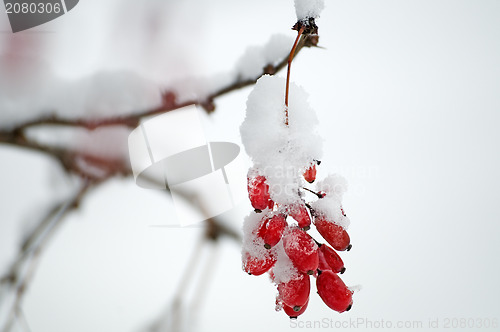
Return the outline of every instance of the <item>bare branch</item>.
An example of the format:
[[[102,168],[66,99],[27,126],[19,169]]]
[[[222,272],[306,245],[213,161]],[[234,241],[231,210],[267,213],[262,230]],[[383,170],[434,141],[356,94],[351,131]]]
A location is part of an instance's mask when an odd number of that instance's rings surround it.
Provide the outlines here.
[[[5,332],[10,332],[14,324],[23,298],[25,294],[30,281],[35,273],[37,262],[44,247],[56,230],[63,222],[65,218],[70,212],[78,207],[80,202],[91,186],[96,184],[85,180],[81,187],[76,194],[67,201],[54,206],[33,230],[28,236],[21,247],[18,257],[14,262],[6,275],[0,279],[0,286],[11,288],[15,293],[14,301],[9,311],[5,327],[0,331]]]

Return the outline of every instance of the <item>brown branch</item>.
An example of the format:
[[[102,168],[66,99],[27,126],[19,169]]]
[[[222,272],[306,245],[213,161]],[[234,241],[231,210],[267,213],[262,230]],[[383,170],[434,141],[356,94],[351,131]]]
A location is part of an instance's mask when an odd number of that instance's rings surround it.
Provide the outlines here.
[[[210,112],[213,108],[213,100],[216,98],[231,92],[254,84],[263,74],[273,74],[284,68],[288,62],[288,55],[275,65],[270,64],[263,68],[263,72],[253,79],[243,80],[238,79],[230,84],[221,88],[202,99],[194,99],[179,103],[175,101],[175,94],[168,91],[164,93],[163,103],[161,106],[151,109],[134,112],[128,115],[119,116],[97,119],[88,119],[82,118],[72,119],[59,117],[55,115],[45,116],[19,124],[12,129],[0,131],[0,142],[4,142],[1,138],[1,133],[11,133],[17,131],[23,131],[28,128],[43,125],[51,125],[81,127],[90,130],[102,127],[119,125],[134,128],[138,126],[141,118],[164,113],[192,105],[200,105]],[[295,54],[298,54],[304,46],[309,47],[317,46],[313,40],[314,36],[308,35],[299,42],[296,48]]]

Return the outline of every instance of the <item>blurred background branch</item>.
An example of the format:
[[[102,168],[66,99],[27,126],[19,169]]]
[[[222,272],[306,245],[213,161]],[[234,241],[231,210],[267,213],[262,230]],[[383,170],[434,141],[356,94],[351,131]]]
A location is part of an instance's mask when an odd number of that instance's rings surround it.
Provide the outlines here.
[[[178,103],[175,93],[168,91],[163,94],[163,105],[148,110],[133,112],[127,115],[106,117],[64,118],[56,115],[36,117],[14,126],[0,126],[0,144],[31,150],[49,156],[59,162],[66,172],[77,176],[82,183],[80,188],[75,195],[62,202],[54,204],[47,214],[38,223],[27,236],[19,249],[18,256],[0,280],[0,286],[4,289],[2,305],[9,307],[6,319],[1,332],[11,332],[17,318],[22,317],[22,300],[36,269],[37,264],[45,246],[69,213],[79,207],[80,203],[89,192],[108,180],[117,176],[131,177],[132,173],[127,159],[97,155],[82,149],[41,143],[35,138],[29,137],[28,132],[31,128],[46,127],[50,130],[56,126],[75,128],[83,128],[90,131],[105,127],[118,126],[133,128],[139,125],[143,118],[167,112],[191,105],[199,105],[209,113],[215,110],[214,99],[241,88],[254,84],[262,74],[274,74],[285,67],[288,59],[284,57],[275,64],[269,64],[262,68],[262,73],[251,79],[239,79],[222,87],[202,100],[195,99]],[[233,229],[216,218],[210,218],[205,221],[205,230],[197,248],[193,251],[191,260],[195,260],[201,251],[198,247],[203,244],[212,243],[212,251],[216,252],[217,244],[221,237],[226,237],[240,243],[241,239],[239,231]],[[177,311],[181,306],[182,293],[192,274],[191,267],[194,263],[186,266],[185,277],[181,282],[167,314],[150,327],[150,331],[165,331],[165,318],[174,319],[168,323],[172,331],[178,331],[180,323],[174,320],[184,317]],[[214,267],[215,254],[212,254],[201,273],[206,277],[198,281],[197,289],[201,292],[206,286],[210,272]],[[305,46],[310,47],[316,45],[317,41],[313,36],[305,36],[300,41],[297,48],[297,53]],[[198,308],[202,302],[198,301],[190,306]],[[192,202],[191,197],[185,197],[187,202]],[[200,208],[194,204],[192,208]]]

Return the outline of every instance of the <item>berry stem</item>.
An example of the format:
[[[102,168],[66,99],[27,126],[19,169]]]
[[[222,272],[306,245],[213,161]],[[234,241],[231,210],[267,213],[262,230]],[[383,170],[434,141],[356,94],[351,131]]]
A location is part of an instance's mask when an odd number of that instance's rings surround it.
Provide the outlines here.
[[[322,198],[326,195],[325,194],[321,192],[316,192],[310,189],[304,187],[301,189],[303,189],[315,195],[319,198],[321,199]]]
[[[303,25],[299,30],[296,39],[292,48],[288,59],[287,74],[286,84],[285,103],[285,125],[289,126],[288,125],[288,104],[289,90],[290,74],[291,64],[294,57],[298,42],[305,28]]]

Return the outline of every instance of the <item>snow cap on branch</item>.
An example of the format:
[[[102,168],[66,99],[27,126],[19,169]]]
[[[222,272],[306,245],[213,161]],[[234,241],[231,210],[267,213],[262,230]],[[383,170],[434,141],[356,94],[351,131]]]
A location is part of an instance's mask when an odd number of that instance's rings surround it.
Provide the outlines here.
[[[318,18],[321,12],[324,8],[324,0],[295,0],[295,6],[297,18],[300,21],[305,20],[309,18]]]
[[[313,164],[315,159],[320,158],[322,153],[322,140],[316,132],[318,121],[315,113],[309,105],[307,100],[308,96],[304,89],[292,83],[290,85],[288,116],[288,125],[285,124],[285,106],[284,101],[286,80],[281,77],[264,75],[257,82],[247,101],[246,117],[240,128],[243,144],[247,153],[252,159],[258,173],[266,177],[266,181],[269,186],[272,200],[276,203],[286,205],[297,203],[300,198],[297,194],[300,187],[304,186],[303,172]]]
[[[243,55],[238,59],[235,70],[237,75],[242,80],[254,79],[260,75],[261,75],[266,65],[270,65],[275,66],[284,58],[289,54],[291,45],[293,44],[293,38],[286,35],[276,34],[271,36],[271,37],[265,45],[253,46],[248,47]]]

